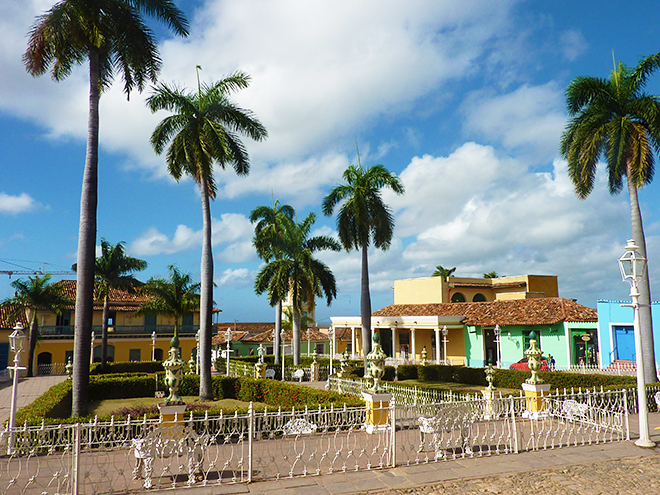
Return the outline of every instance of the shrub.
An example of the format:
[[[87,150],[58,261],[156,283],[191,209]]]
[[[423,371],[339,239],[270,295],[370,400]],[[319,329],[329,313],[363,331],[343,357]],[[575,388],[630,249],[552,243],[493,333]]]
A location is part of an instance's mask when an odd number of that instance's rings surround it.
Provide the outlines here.
[[[116,363],[112,362],[106,364],[106,370],[104,373],[100,362],[90,365],[90,375],[92,375],[126,373],[150,373],[163,372],[164,369],[161,361],[153,361],[149,362],[118,362]]]
[[[416,365],[401,365],[397,367],[398,380],[403,380],[416,379],[418,378],[417,367]]]

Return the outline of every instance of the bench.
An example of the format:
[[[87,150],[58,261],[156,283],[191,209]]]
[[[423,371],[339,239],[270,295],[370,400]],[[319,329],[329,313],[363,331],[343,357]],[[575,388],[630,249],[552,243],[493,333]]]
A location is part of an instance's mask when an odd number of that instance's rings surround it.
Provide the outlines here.
[[[270,368],[265,371],[266,378],[273,379],[275,378],[275,374],[276,374],[275,370],[271,368]]]
[[[568,399],[563,401],[562,406],[562,414],[564,414],[569,421],[573,421],[576,419],[584,420],[588,419],[588,415],[589,409],[588,405],[583,403],[579,403],[572,399]]]
[[[294,371],[292,375],[293,377],[294,378],[299,380],[299,382],[302,382],[302,378],[303,380],[305,374],[303,369],[296,369],[298,370]]]
[[[188,486],[195,484],[195,474],[201,471],[203,466],[204,452],[210,442],[209,434],[199,434],[189,427],[178,426],[166,427],[159,425],[149,431],[147,435],[141,438],[136,438],[131,441],[131,449],[137,461],[133,474],[134,479],[144,478],[143,488],[150,489],[153,485],[152,478],[155,458],[187,457]]]
[[[453,448],[461,448],[463,453],[472,456],[473,450],[470,444],[472,428],[478,416],[477,412],[468,406],[460,405],[450,405],[445,407],[439,408],[435,415],[421,416],[417,420],[419,427],[422,445],[425,443],[427,435],[432,435],[431,446],[435,452],[436,458],[444,457],[443,450]]]

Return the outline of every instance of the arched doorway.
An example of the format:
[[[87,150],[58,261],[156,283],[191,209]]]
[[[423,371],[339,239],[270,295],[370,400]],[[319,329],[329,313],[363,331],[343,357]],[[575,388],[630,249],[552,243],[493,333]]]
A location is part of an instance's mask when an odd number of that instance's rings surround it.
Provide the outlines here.
[[[37,357],[37,375],[50,375],[52,372],[52,354],[49,352],[40,352]]]

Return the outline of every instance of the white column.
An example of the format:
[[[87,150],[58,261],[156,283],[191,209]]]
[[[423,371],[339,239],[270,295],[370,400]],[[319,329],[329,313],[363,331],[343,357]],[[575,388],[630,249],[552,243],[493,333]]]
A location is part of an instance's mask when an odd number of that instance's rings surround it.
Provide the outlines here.
[[[391,338],[392,354],[392,358],[397,359],[396,354],[396,347],[397,349],[396,342],[396,327],[391,327]]]
[[[440,356],[441,355],[440,350],[440,343],[441,345],[440,336],[440,329],[441,328],[437,327],[434,329],[435,335],[435,348],[436,354],[435,358],[436,360],[436,364],[440,364],[441,359]]]
[[[351,329],[352,347],[351,345],[352,350],[351,355],[351,359],[356,359],[355,355],[356,343],[356,327],[352,326]]]
[[[415,330],[416,330],[413,326],[411,329],[411,361],[413,364],[416,363],[416,334]]]

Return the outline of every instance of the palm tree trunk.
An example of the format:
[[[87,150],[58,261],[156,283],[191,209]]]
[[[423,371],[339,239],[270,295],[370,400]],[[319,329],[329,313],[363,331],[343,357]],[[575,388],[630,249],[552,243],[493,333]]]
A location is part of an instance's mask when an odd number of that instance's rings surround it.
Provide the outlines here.
[[[297,299],[294,294],[292,302],[292,343],[293,351],[294,365],[300,365],[300,348],[301,326],[301,316],[298,307],[298,303]],[[284,356],[281,357],[284,359]]]
[[[27,376],[32,377],[36,375],[34,370],[35,352],[36,346],[38,339],[38,323],[35,310],[31,317],[28,321],[30,330],[28,362],[27,369]]]
[[[364,368],[366,373],[367,368],[367,355],[371,350],[371,305],[369,285],[368,256],[368,247],[366,243],[362,247],[362,262],[361,285],[361,325]]]
[[[275,308],[276,314],[275,328],[274,345],[274,360],[275,364],[280,364],[280,335],[282,328],[282,301],[278,301]]]
[[[658,381],[654,348],[653,327],[652,323],[650,286],[648,274],[648,264],[639,283],[639,310],[640,332],[642,343],[642,355],[644,363],[644,375],[646,383],[654,383]],[[638,201],[637,187],[629,180],[627,180],[630,199],[631,213],[632,237],[639,249],[640,255],[646,258],[646,245],[641,214]]]
[[[107,369],[107,357],[108,335],[109,306],[109,294],[104,297],[103,315],[102,318],[102,350],[101,363],[102,371],[105,373]]]
[[[98,50],[91,48],[89,55],[89,75],[90,79],[87,148],[81,198],[79,233],[77,259],[77,283],[75,313],[74,366],[72,381],[72,416],[83,416],[87,414],[89,399],[89,372],[90,350],[93,310],[96,230],[97,218],[99,110],[99,81],[100,67]]]
[[[200,313],[200,400],[212,400],[213,396],[211,377],[211,351],[212,329],[213,283],[212,232],[212,228],[210,206],[207,181],[201,180],[200,187],[202,200],[203,222],[203,238],[201,268]]]

